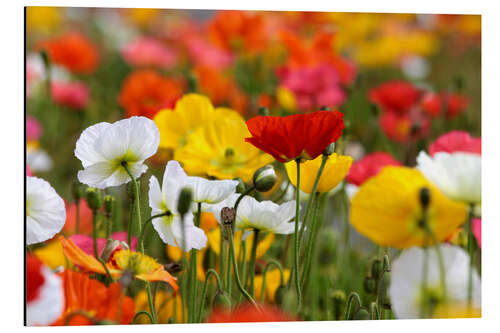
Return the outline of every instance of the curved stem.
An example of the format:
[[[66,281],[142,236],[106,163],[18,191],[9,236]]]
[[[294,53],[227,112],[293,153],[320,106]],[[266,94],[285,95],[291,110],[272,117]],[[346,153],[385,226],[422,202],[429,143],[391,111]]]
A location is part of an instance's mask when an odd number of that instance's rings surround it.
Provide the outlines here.
[[[136,215],[137,215],[137,229],[139,234],[141,234],[142,225],[141,216],[140,204],[139,191],[139,187],[137,182],[135,178],[130,171],[127,165],[127,162],[122,162],[121,164],[127,173],[130,177],[133,183],[134,189]],[[138,249],[143,253],[144,251],[143,244],[138,244]]]
[[[153,300],[151,288],[149,281],[146,281],[146,286],[148,299],[149,309],[150,307],[150,312],[152,316],[152,323],[155,324],[157,323],[157,319],[155,307]]]
[[[149,226],[149,223],[152,222],[153,219],[169,215],[170,213],[168,212],[164,212],[166,213],[157,214],[152,216],[145,221],[138,240],[138,244],[143,244],[143,239],[148,226]],[[142,246],[142,251],[143,249],[142,253],[144,253],[144,246]]]
[[[207,289],[208,282],[211,275],[213,275],[216,279],[217,287],[219,292],[223,292],[222,284],[219,276],[215,270],[214,269],[210,269],[206,271],[205,279],[203,289],[202,288],[201,301],[200,306],[198,311],[197,322],[201,322],[202,313],[204,308]]]
[[[381,319],[379,309],[377,305],[377,303],[373,302],[371,303],[370,304],[370,314],[371,320],[379,320]]]
[[[197,250],[193,248],[191,251],[190,262],[190,312],[189,316],[190,316],[192,322],[195,322],[196,318],[196,312],[197,290]],[[199,228],[201,216],[201,201],[197,205],[197,211],[195,219],[195,226]]]
[[[304,288],[306,278],[308,277],[310,270],[311,262],[311,258],[313,247],[314,241],[316,237],[317,222],[318,218],[317,217],[320,205],[319,200],[319,193],[315,193],[314,196],[316,197],[315,204],[313,210],[313,215],[310,229],[306,246],[304,262],[304,266],[300,282],[302,288]]]
[[[352,301],[355,298],[358,304],[358,308],[362,306],[361,300],[359,296],[356,292],[351,292],[348,297],[346,305],[346,310],[344,318],[345,320],[349,320],[350,318],[351,309]]]
[[[296,198],[296,214],[295,219],[294,242],[294,277],[298,303],[297,306],[297,311],[299,311],[301,307],[301,301],[302,303],[301,295],[301,291],[299,277],[299,245],[300,247],[299,238],[299,222],[300,214],[299,210],[300,206],[300,159],[296,160],[297,171],[297,175]]]
[[[283,269],[280,263],[274,259],[270,259],[268,263],[266,265],[263,272],[263,280],[261,290],[260,301],[264,301],[263,300],[265,294],[266,282],[266,275],[269,268],[273,265],[275,265],[280,272],[280,285],[284,285],[285,282]]]
[[[231,233],[229,236],[230,250],[232,257],[233,268],[235,276],[235,278],[238,288],[240,291],[253,306],[260,311],[260,307],[257,304],[253,298],[245,289],[241,282],[238,271],[237,262],[234,249],[233,236]]]
[[[256,297],[254,295],[254,285],[255,271],[256,255],[258,243],[259,230],[258,229],[254,229],[253,235],[253,239],[251,252],[250,271],[250,288],[249,292],[252,297]]]
[[[318,184],[325,166],[328,159],[328,155],[322,155],[322,161],[317,173],[307,204],[302,225],[300,230],[300,234],[299,239],[301,243],[303,235],[305,228],[305,226],[308,220],[310,211],[312,207],[312,205],[316,192]]]
[[[136,313],[131,323],[134,324],[139,316],[142,315],[147,315],[150,320],[151,323],[154,323],[153,319],[150,313],[146,311],[140,311]]]
[[[255,188],[256,187],[252,185],[244,192],[240,195],[236,201],[234,206],[235,212],[235,219],[237,215],[237,209],[240,203],[243,198],[244,197],[252,192]]]

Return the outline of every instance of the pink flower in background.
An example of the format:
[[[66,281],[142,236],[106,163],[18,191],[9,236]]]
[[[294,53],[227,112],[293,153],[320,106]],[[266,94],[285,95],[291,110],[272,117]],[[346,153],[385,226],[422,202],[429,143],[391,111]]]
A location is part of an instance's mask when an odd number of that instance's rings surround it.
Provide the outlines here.
[[[90,255],[94,255],[93,244],[93,238],[89,236],[81,234],[76,234],[69,237],[74,243],[86,253]],[[116,232],[111,235],[111,239],[115,240],[127,242],[127,232]],[[101,254],[105,247],[106,243],[106,238],[97,238],[98,253]],[[132,249],[131,250],[135,251],[137,246],[137,237],[132,237],[131,245]]]
[[[86,85],[82,83],[78,82],[53,82],[51,86],[51,92],[54,102],[60,105],[75,109],[82,109],[86,107],[88,103],[89,99],[89,91]]]
[[[322,64],[312,67],[302,67],[298,68],[282,67],[277,70],[277,75],[281,84],[294,93],[297,103],[298,108],[302,111],[307,111],[323,107],[335,107],[340,105],[346,100],[346,95],[341,86],[338,74],[334,67],[328,64]]]
[[[480,248],[481,248],[481,229],[482,219],[478,218],[473,218],[472,221],[472,232],[474,235],[477,241]]]
[[[217,47],[211,44],[202,38],[197,36],[193,36],[188,38],[185,42],[186,47],[189,55],[192,60],[199,65],[206,66],[219,69],[226,68],[230,66],[234,60],[234,56],[229,52],[223,49]]]
[[[27,116],[26,119],[26,140],[29,141],[37,141],[41,137],[42,129],[40,124],[37,119],[32,116]]]
[[[429,152],[432,157],[439,152],[445,152],[449,153],[460,152],[472,153],[481,155],[481,138],[473,137],[468,133],[464,131],[451,131],[442,135],[432,143],[429,147]]]
[[[27,164],[26,167],[26,176],[28,177],[32,176],[32,173],[30,168]]]
[[[127,44],[121,52],[124,59],[129,65],[136,66],[153,66],[163,68],[170,68],[176,65],[177,61],[177,56],[173,51],[158,40],[150,37],[142,37]]]

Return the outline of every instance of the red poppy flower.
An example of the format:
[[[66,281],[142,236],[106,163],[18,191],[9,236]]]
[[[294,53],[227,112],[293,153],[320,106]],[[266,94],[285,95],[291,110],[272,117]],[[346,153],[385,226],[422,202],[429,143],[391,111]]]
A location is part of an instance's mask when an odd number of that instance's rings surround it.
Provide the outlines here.
[[[270,322],[293,321],[297,321],[298,319],[284,313],[278,308],[267,305],[260,305],[263,311],[261,313],[255,309],[253,305],[246,303],[231,311],[222,308],[216,309],[214,311],[208,319],[207,322],[212,323],[228,323],[261,322]]]
[[[457,152],[464,152],[473,153],[481,155],[481,138],[475,138],[470,136],[470,134],[464,131],[451,131],[441,136],[429,146],[429,153],[433,156],[439,152],[446,152],[450,153]]]
[[[250,119],[246,122],[248,129],[252,137],[244,139],[261,150],[269,154],[282,163],[298,159],[313,159],[320,155],[328,145],[338,140],[341,135],[344,128],[343,114],[337,111],[317,111],[312,113],[306,114],[291,115],[286,117],[266,116],[258,116]]]
[[[444,93],[438,94],[432,93],[428,93],[423,97],[421,105],[423,111],[432,117],[441,116],[444,107],[445,111],[445,115],[450,118],[452,118],[464,112],[468,104],[469,100],[465,96],[453,93]]]
[[[446,115],[451,118],[459,115],[464,112],[467,107],[469,102],[467,97],[458,94],[452,93],[448,94],[444,94],[442,95],[445,100],[445,104],[447,107],[446,111]]]
[[[365,156],[360,160],[353,163],[346,178],[349,183],[359,186],[365,182],[368,179],[376,175],[380,172],[382,168],[389,165],[400,166],[401,164],[398,160],[394,159],[391,155],[385,152],[375,152]]]
[[[410,108],[416,104],[420,96],[420,91],[410,83],[405,81],[390,81],[370,90],[369,95],[370,100],[385,110],[389,110],[398,113],[406,113]]]
[[[102,283],[83,274],[69,270],[59,274],[63,280],[65,299],[65,310],[63,314],[53,325],[58,326],[65,325],[69,319],[68,325],[89,325],[93,323],[90,319],[85,316],[79,315],[68,316],[76,311],[81,311],[87,313],[96,321],[100,321],[107,320],[122,324],[130,324],[133,318],[135,312],[132,298],[125,296],[122,292],[120,283],[111,283],[108,288]]]
[[[162,76],[154,70],[150,69],[142,69],[131,73],[124,81],[119,96],[119,102],[124,108],[126,112],[126,117],[137,116],[144,116],[152,119],[157,112],[164,108],[170,108],[174,106],[176,101],[181,97],[183,90],[183,84],[178,80]]]
[[[391,140],[402,143],[409,141],[413,141],[425,137],[430,132],[430,121],[424,114],[419,112],[403,114],[399,114],[395,112],[389,111],[383,113],[379,119],[380,127],[387,137]]]
[[[78,74],[90,74],[94,72],[99,62],[99,56],[96,48],[87,37],[77,32],[71,32],[61,36],[40,42],[37,48],[46,50],[52,62],[59,64]]]

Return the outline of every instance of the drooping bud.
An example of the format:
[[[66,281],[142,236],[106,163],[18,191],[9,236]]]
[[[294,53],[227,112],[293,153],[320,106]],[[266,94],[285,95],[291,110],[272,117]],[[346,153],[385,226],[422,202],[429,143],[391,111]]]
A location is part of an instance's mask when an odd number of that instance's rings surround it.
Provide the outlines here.
[[[92,187],[88,187],[86,191],[86,197],[87,203],[88,205],[91,210],[96,211],[101,208],[102,204],[102,196],[101,191],[97,189]]]
[[[269,115],[269,111],[267,107],[263,106],[260,106],[258,110],[258,114],[261,116],[267,116]]]
[[[253,183],[256,190],[260,192],[265,192],[270,190],[275,184],[277,180],[277,176],[274,169],[272,165],[267,165],[260,168],[254,173],[253,179]]]
[[[344,308],[344,306],[346,302],[346,296],[344,291],[340,290],[336,290],[332,292],[332,296],[331,297],[333,301],[333,307],[334,317],[337,321],[341,318]]]
[[[109,195],[105,195],[104,198],[104,210],[107,216],[111,216],[111,214],[112,214],[115,202],[115,198],[113,196]]]
[[[275,293],[274,298],[276,304],[278,305],[282,305],[284,300],[285,293],[287,290],[286,286],[282,285],[281,285],[276,289]]]
[[[376,293],[376,282],[374,278],[369,276],[367,276],[364,278],[363,285],[364,289],[367,293],[372,294]]]
[[[383,262],[379,259],[375,259],[372,261],[371,270],[371,277],[375,279],[379,279],[380,278],[382,273],[383,273]]]
[[[368,320],[370,319],[370,315],[368,311],[363,307],[361,307],[354,313],[353,318],[353,320]]]
[[[238,182],[238,184],[236,188],[236,192],[239,193],[244,193],[246,189],[246,186],[242,179],[239,177],[235,177],[237,178],[232,179]]]
[[[189,212],[191,206],[193,194],[191,189],[187,187],[183,187],[180,193],[177,204],[177,209],[180,215],[182,216]]]
[[[231,301],[227,294],[227,292],[223,291],[218,291],[215,296],[214,298],[213,305],[214,308],[218,308],[230,310],[231,308]]]
[[[335,152],[335,143],[332,143],[328,145],[325,149],[323,153],[324,154],[322,155],[329,156]]]
[[[168,271],[171,274],[175,274],[181,272],[183,268],[181,263],[172,262],[164,265],[164,269]]]
[[[85,196],[85,186],[81,183],[78,181],[73,181],[71,185],[71,191],[74,201],[78,201],[81,199]]]

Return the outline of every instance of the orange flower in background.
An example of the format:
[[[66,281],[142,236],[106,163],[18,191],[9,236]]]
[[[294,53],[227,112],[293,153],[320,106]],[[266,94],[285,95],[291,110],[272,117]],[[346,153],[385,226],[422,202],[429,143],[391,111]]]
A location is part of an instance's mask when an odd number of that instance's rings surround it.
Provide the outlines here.
[[[76,311],[85,313],[96,321],[101,321],[105,320],[123,324],[130,324],[133,318],[135,313],[133,300],[123,294],[119,283],[112,283],[107,287],[102,283],[83,274],[69,270],[59,274],[63,280],[65,301],[65,309],[63,315],[52,325],[56,326],[67,325],[92,325],[93,321],[86,316],[80,315],[71,315]]]
[[[248,99],[244,93],[240,90],[234,81],[230,77],[224,76],[222,72],[215,68],[204,66],[199,66],[193,70],[198,80],[200,91],[208,96],[214,105],[226,105],[242,114],[248,107]]]
[[[79,222],[79,233],[89,235],[92,231],[92,210],[88,206],[86,200],[80,200],[80,208],[79,215],[80,213]],[[66,221],[62,231],[66,235],[70,235],[75,234],[76,228],[76,217],[77,209],[75,203],[70,203],[66,202]]]
[[[297,321],[299,319],[281,311],[279,308],[267,305],[259,305],[263,312],[256,311],[254,306],[248,303],[246,303],[237,307],[237,308],[230,312],[225,309],[215,309],[208,319],[207,323],[224,323],[265,322]]]
[[[338,140],[341,135],[344,128],[343,114],[337,111],[317,111],[312,113],[306,114],[291,115],[286,117],[266,116],[258,116],[250,119],[246,122],[248,129],[253,136],[245,140],[266,153],[271,154],[274,158],[283,163],[300,158],[301,159],[314,159],[322,153],[328,145]]]
[[[112,277],[117,279],[126,270],[130,270],[136,279],[147,281],[162,281],[167,283],[173,288],[175,292],[178,290],[177,279],[165,270],[163,266],[156,262],[156,260],[146,255],[128,250],[119,250],[114,253],[106,265]],[[82,249],[75,245],[73,241],[60,236],[59,239],[63,247],[64,254],[68,260],[74,264],[79,266],[86,271],[106,275],[106,271],[101,263],[94,257],[85,253]]]
[[[119,97],[119,103],[125,109],[127,117],[136,116],[144,116],[152,119],[159,110],[166,108],[172,108],[183,93],[183,83],[179,80],[161,76],[159,73],[151,69],[141,69],[133,72],[127,76],[122,85]]]
[[[39,43],[37,48],[46,50],[51,61],[65,67],[71,71],[78,74],[90,74],[94,72],[99,63],[99,56],[96,46],[85,36],[78,32],[71,32],[64,35],[43,41]]]
[[[268,35],[266,29],[265,21],[263,16],[259,14],[245,11],[229,11],[219,11],[209,23],[208,28],[208,35],[210,40],[219,47],[229,50],[248,51],[259,51],[264,49],[268,42]]]

